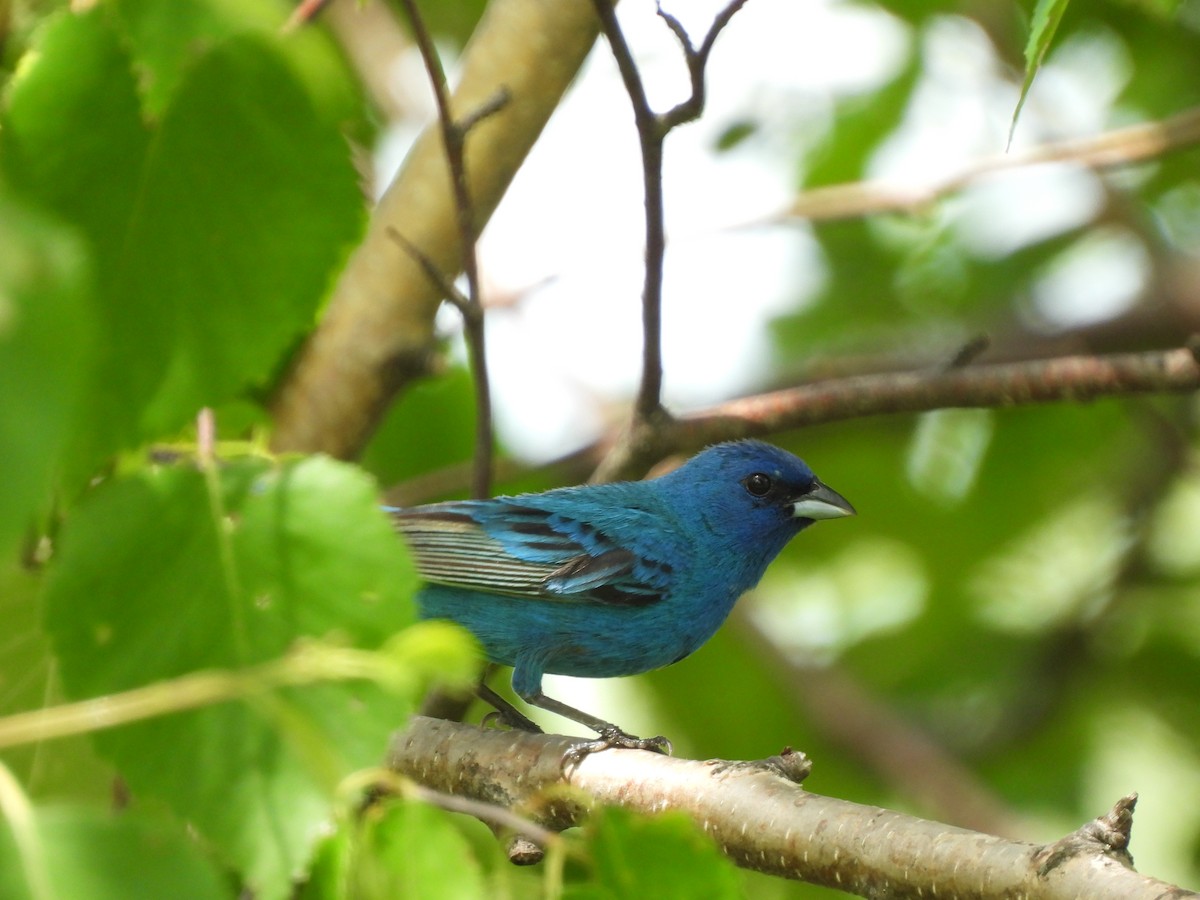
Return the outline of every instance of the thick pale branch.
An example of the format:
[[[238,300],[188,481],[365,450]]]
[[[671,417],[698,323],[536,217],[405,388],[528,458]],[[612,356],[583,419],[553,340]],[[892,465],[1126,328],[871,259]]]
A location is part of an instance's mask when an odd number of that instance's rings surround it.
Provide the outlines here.
[[[460,271],[462,255],[456,208],[438,125],[426,129],[373,213],[364,240],[351,257],[339,281],[326,314],[274,400],[276,450],[322,451],[344,458],[358,451],[396,391],[426,372],[434,347],[434,315],[442,297],[418,262],[398,246],[387,231],[392,227],[443,272]],[[598,24],[589,0],[493,0],[465,52],[462,75],[452,102],[456,117],[468,115],[488,106],[503,87],[512,100],[498,113],[473,126],[465,151],[477,231],[491,214],[598,35]]]
[[[1126,849],[1133,798],[1126,798],[1110,814],[1049,846],[1006,840],[893,812],[811,794],[794,782],[792,771],[806,772],[795,752],[754,764],[676,759],[645,752],[612,750],[591,754],[564,775],[561,760],[571,738],[497,731],[422,717],[393,739],[388,764],[394,770],[436,790],[507,806],[555,830],[571,826],[585,817],[589,803],[617,804],[649,813],[671,808],[687,811],[738,865],[871,897],[1044,898],[1147,898],[1200,896],[1138,874],[1128,867]]]

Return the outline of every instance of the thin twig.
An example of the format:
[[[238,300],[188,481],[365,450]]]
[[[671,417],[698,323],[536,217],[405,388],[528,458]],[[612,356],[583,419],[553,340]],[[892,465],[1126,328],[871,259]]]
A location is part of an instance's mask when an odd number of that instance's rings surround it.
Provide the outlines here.
[[[405,793],[428,804],[453,812],[462,813],[521,835],[544,847],[562,841],[560,835],[535,823],[505,807],[474,798],[437,791],[410,780],[404,789]]]
[[[662,281],[665,252],[665,236],[662,173],[662,153],[664,134],[651,108],[637,67],[616,17],[613,0],[594,0],[594,4],[632,105],[641,150],[645,201],[645,269],[642,303],[643,353],[641,381],[635,403],[634,414],[640,421],[647,421],[660,414],[663,371],[661,343],[662,337],[661,310]]]
[[[477,315],[478,311],[474,310],[470,299],[460,291],[456,285],[417,247],[409,241],[393,227],[387,226],[387,234],[399,245],[420,265],[425,274],[442,292],[447,302],[451,303],[466,319],[473,315]]]
[[[744,225],[762,225],[797,219],[812,221],[830,221],[891,212],[914,213],[995,173],[1050,163],[1067,163],[1098,170],[1130,165],[1157,158],[1200,143],[1200,106],[1160,121],[1142,123],[1089,137],[1050,143],[1021,152],[985,157],[931,185],[907,186],[878,181],[863,181],[819,187],[798,194],[785,211]]]
[[[477,231],[465,164],[465,140],[471,128],[500,109],[507,101],[507,95],[502,91],[480,109],[471,112],[460,121],[454,119],[445,74],[431,36],[418,9],[416,0],[404,0],[405,9],[435,96],[442,139],[454,195],[463,269],[467,284],[465,299],[456,291],[447,294],[463,316],[465,338],[471,363],[477,414],[472,495],[483,498],[490,494],[493,450],[491,392],[486,357],[485,325],[476,251]]]
[[[663,373],[662,356],[662,288],[666,243],[664,219],[663,178],[663,144],[668,133],[677,126],[693,120],[701,114],[705,102],[704,69],[716,37],[746,0],[734,0],[717,17],[699,50],[694,47],[679,21],[659,7],[658,13],[678,40],[683,51],[691,82],[691,95],[664,114],[656,114],[650,105],[637,65],[617,20],[613,0],[592,0],[631,102],[641,150],[645,201],[645,272],[643,290],[643,353],[641,381],[634,407],[635,420],[629,432],[629,441],[641,443],[643,426],[656,427],[658,422],[668,420],[661,402]]]
[[[691,82],[691,95],[658,118],[664,133],[677,126],[697,119],[702,113],[706,101],[705,72],[709,56],[719,35],[733,17],[745,4],[748,0],[732,0],[716,17],[698,50],[693,46],[688,35],[677,19],[658,6],[657,12],[675,35],[683,50]]]

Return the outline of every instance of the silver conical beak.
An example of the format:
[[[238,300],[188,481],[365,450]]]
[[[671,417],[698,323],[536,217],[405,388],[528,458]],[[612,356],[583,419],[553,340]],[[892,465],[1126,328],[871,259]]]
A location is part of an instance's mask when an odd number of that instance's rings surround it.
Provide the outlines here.
[[[793,503],[793,515],[798,518],[806,518],[814,520],[831,519],[856,515],[854,507],[837,492],[817,480],[811,489]]]

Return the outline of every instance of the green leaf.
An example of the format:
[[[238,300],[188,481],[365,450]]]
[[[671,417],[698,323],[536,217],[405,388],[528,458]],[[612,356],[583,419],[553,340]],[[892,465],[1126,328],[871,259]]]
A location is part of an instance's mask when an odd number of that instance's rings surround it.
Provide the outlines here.
[[[390,410],[364,451],[361,464],[378,478],[382,484],[389,485],[458,462],[468,462],[474,449],[475,407],[471,375],[465,368],[452,368],[435,379],[423,380],[409,388]]]
[[[419,802],[403,801],[375,807],[358,827],[347,867],[348,895],[354,897],[418,897],[430,900],[472,900],[487,895],[481,867],[469,843],[446,812]]]
[[[77,439],[75,478],[91,473],[110,453],[177,429],[201,406],[217,406],[266,385],[313,321],[332,276],[362,226],[362,203],[345,141],[334,123],[316,113],[312,97],[274,39],[239,36],[213,44],[200,40],[190,46],[195,58],[177,72],[178,80],[153,127],[144,123],[126,40],[112,27],[107,6],[80,15],[64,12],[51,20],[10,92],[0,135],[0,159],[14,190],[50,208],[85,237],[96,261],[98,344],[105,351],[91,377],[90,422]]]
[[[255,38],[237,38],[216,48],[191,69],[167,110],[146,167],[143,199],[131,224],[129,244],[137,250],[130,255],[117,291],[149,305],[170,297],[176,312],[175,353],[147,420],[145,433],[152,434],[177,426],[198,406],[215,404],[270,378],[285,352],[311,323],[330,279],[362,224],[361,200],[342,136],[316,119],[311,102],[270,46]]]
[[[585,828],[594,861],[596,883],[611,897],[739,898],[741,894],[736,868],[719,851],[713,842],[683,813],[672,811],[652,816],[641,816],[620,807],[609,807],[594,814]]]
[[[123,33],[129,37],[131,50],[143,75],[142,85],[146,107],[151,114],[161,113],[190,68],[213,46],[237,35],[279,29],[281,22],[280,11],[274,4],[233,0],[174,0],[168,5],[152,0],[117,0],[110,5]]]
[[[29,711],[62,700],[57,687],[56,666],[48,641],[41,628],[39,601],[41,581],[33,572],[18,564],[14,556],[0,557],[0,622],[4,622],[4,639],[0,641],[0,719],[10,714]],[[29,795],[34,798],[53,796],[110,804],[112,797],[112,772],[97,757],[88,738],[74,738],[0,749],[0,765],[7,767]]]
[[[1038,0],[1032,17],[1029,36],[1024,53],[1026,64],[1024,78],[1019,99],[1014,111],[1009,134],[1009,144],[1012,139],[1020,113],[1037,72],[1051,43],[1058,26],[1067,8],[1069,0]]]
[[[376,648],[412,620],[411,595],[416,579],[402,547],[376,503],[373,483],[353,467],[314,457],[276,469],[257,461],[241,461],[222,470],[219,481],[186,468],[144,471],[100,487],[82,503],[65,530],[46,596],[46,623],[60,660],[64,687],[72,698],[99,696],[204,669],[240,668],[278,657],[300,638],[322,638],[365,648]],[[158,796],[189,821],[234,864],[259,896],[280,896],[305,864],[339,779],[355,769],[380,762],[390,732],[412,708],[416,695],[395,696],[372,682],[326,683],[257,696],[253,705],[231,703],[99,733],[95,738],[102,754],[114,762],[134,793]]]
[[[93,262],[98,297],[108,297],[124,257],[128,221],[136,204],[149,135],[141,121],[134,79],[117,35],[105,26],[100,10],[82,16],[63,14],[51,19],[42,30],[36,50],[11,86],[0,130],[0,160],[9,183],[16,192],[47,207],[86,240]],[[167,305],[160,301],[144,306],[131,297],[93,303],[100,354],[91,377],[94,395],[84,409],[90,414],[84,433],[76,435],[76,482],[94,470],[98,457],[131,440],[137,410],[159,379],[169,355]],[[55,367],[73,364],[68,352],[45,357]]]
[[[69,807],[52,807],[34,810],[34,825],[25,836],[24,845],[14,841],[13,831],[0,820],[0,895],[11,900],[125,900],[132,897],[170,897],[174,900],[214,900],[234,895],[210,861],[203,857],[196,842],[188,838],[181,827],[135,813],[114,814]]]
[[[174,0],[165,4],[157,0],[112,0],[110,7],[122,33],[126,37],[139,74],[146,112],[157,117],[167,106],[190,68],[211,48],[238,36],[256,36],[270,42],[288,61],[320,109],[322,120],[346,124],[352,117],[361,115],[362,99],[346,67],[343,55],[324,29],[309,27],[291,31],[281,38],[282,27],[294,7],[279,0]]]
[[[63,229],[0,194],[0,398],[0,457],[4,462],[4,488],[0,492],[0,557],[8,558],[16,541],[28,530],[35,513],[46,505],[55,477],[55,466],[61,459],[79,415],[79,404],[84,392],[88,363],[93,350],[90,311],[87,304],[87,265],[81,244]]]

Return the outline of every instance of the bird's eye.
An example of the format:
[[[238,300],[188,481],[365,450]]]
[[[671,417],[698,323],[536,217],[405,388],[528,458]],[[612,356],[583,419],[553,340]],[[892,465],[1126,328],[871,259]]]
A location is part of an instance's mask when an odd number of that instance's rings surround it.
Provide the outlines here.
[[[772,489],[772,481],[770,477],[762,473],[755,473],[746,477],[742,483],[750,494],[756,497],[763,497]]]

